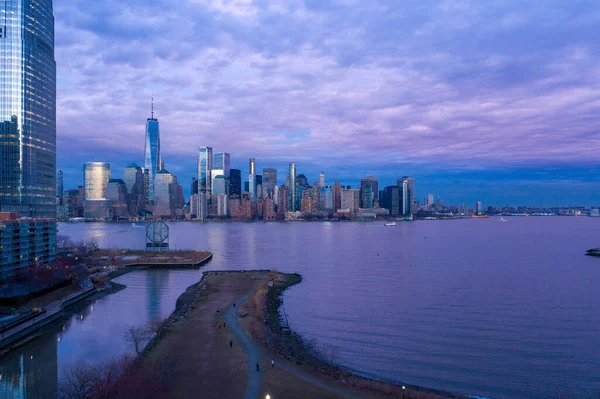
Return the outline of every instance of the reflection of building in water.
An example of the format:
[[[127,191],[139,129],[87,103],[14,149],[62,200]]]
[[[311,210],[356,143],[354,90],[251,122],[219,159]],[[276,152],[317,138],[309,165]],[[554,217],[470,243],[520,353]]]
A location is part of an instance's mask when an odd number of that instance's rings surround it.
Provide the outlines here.
[[[169,273],[165,270],[149,270],[146,272],[147,288],[147,308],[149,321],[153,321],[161,319],[161,292],[164,285],[168,283]]]
[[[7,353],[0,361],[0,398],[26,399],[41,398],[55,398],[58,394],[58,368],[57,345],[57,337],[50,337],[46,336]]]

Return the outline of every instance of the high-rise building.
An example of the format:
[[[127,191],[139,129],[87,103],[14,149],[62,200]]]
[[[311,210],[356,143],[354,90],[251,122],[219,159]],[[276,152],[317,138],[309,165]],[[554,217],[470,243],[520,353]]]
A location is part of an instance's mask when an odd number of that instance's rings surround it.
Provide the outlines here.
[[[334,181],[333,196],[333,207],[334,211],[336,211],[341,208],[341,187],[340,183],[336,180]]]
[[[154,203],[155,197],[155,181],[156,175],[161,169],[160,142],[159,121],[154,116],[154,105],[152,100],[151,113],[151,117],[147,119],[146,126],[145,141],[144,164],[144,168],[148,173],[148,199],[150,203]]]
[[[198,181],[196,177],[192,177],[192,179],[190,189],[190,195],[198,194]]]
[[[277,184],[277,170],[273,168],[263,168],[263,186],[266,190],[269,197],[273,198],[274,192],[274,188]]]
[[[55,218],[57,209],[56,204],[56,64],[54,58],[54,19],[51,1],[13,0],[0,2],[0,212],[16,212],[25,217]]]
[[[241,197],[242,190],[241,189],[241,170],[237,169],[230,169],[230,178],[229,182],[230,186],[229,188],[229,192],[231,196],[239,196]]]
[[[320,190],[317,182],[315,181],[314,180],[313,185],[311,192],[312,204],[312,208],[313,212],[315,212],[319,210],[320,206]]]
[[[63,194],[64,188],[63,173],[62,169],[57,171],[56,184],[56,205],[58,206],[62,206],[63,204]]]
[[[426,205],[433,205],[434,203],[434,194],[429,193],[427,197],[427,201]]]
[[[360,208],[373,208],[377,199],[379,191],[378,190],[378,181],[375,177],[369,176],[361,179],[360,186],[361,193]]]
[[[319,186],[320,188],[324,188],[325,186],[325,175],[323,171],[320,173]]]
[[[321,188],[320,191],[320,210],[328,211],[332,211],[333,209],[333,190],[330,188]]]
[[[110,218],[110,202],[106,197],[106,190],[110,177],[110,164],[105,162],[87,162],[84,166],[84,218],[91,219],[105,220]]]
[[[273,200],[275,208],[278,207],[279,201],[279,186],[277,185],[276,184],[273,190]]]
[[[214,179],[213,178],[212,195],[215,196],[223,194],[227,195],[228,194],[229,182],[227,178],[223,175],[217,175]]]
[[[205,220],[208,216],[207,193],[199,193],[191,195],[190,200],[190,212],[193,219]]]
[[[340,209],[345,210],[343,211],[353,212],[355,211],[354,200],[354,190],[348,189],[343,189],[341,192],[341,204]]]
[[[278,213],[280,214],[284,214],[289,211],[289,194],[287,186],[283,185],[279,187],[278,194]]]
[[[146,200],[145,175],[143,169],[138,165],[134,163],[130,163],[125,169],[123,177],[126,187],[128,199],[128,208],[130,216],[137,216],[139,212],[144,209]]]
[[[153,216],[165,216],[169,217],[172,216],[172,208],[171,199],[172,195],[170,185],[173,183],[177,183],[177,179],[168,170],[162,169],[156,174],[155,185],[155,198],[153,210]]]
[[[289,200],[289,210],[293,212],[297,210],[296,186],[296,167],[294,163],[289,163]]]
[[[111,208],[111,214],[113,219],[118,219],[129,216],[128,207],[128,196],[126,184],[122,179],[110,179],[107,185],[106,192],[106,199],[110,200]]]
[[[414,179],[407,176],[405,176],[397,180],[397,186],[399,187],[401,195],[401,202],[400,211],[402,215],[414,214],[417,212],[418,204],[415,197],[414,188]]]
[[[218,194],[217,197],[217,215],[223,217],[228,216],[229,214],[228,201],[228,195],[226,194]]]
[[[224,176],[227,180],[230,175],[230,154],[224,152],[214,153],[211,174],[211,180],[212,178],[211,186],[211,191],[212,195],[218,195],[212,188],[214,181],[217,176]]]
[[[198,191],[200,193],[206,193],[208,198],[210,199],[211,187],[212,179],[212,166],[213,156],[212,147],[202,146],[199,147],[199,151],[197,159]]]
[[[257,200],[256,199],[256,178],[255,159],[250,157],[249,162],[249,184],[248,191],[250,195],[250,199],[253,201]]]
[[[384,192],[383,199],[383,203],[379,205],[382,207],[389,210],[391,215],[400,215],[400,190],[398,186],[386,186]]]
[[[483,208],[482,203],[483,202],[479,201],[477,202],[476,203],[476,215],[483,215]]]

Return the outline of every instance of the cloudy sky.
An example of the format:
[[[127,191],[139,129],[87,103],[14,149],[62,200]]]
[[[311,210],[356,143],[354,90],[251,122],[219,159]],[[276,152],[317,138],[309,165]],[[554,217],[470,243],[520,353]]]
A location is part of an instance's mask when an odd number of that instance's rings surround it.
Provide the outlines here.
[[[87,161],[110,161],[113,177],[121,177],[123,169],[130,161],[142,164],[145,120],[149,115],[151,94],[155,96],[156,117],[160,120],[162,153],[167,169],[178,176],[187,193],[195,169],[197,146],[208,145],[231,154],[233,166],[248,174],[248,156],[256,157],[258,168],[277,166],[281,182],[285,180],[287,164],[292,161],[312,182],[323,169],[329,183],[357,184],[361,176],[375,175],[383,187],[403,175],[414,176],[419,200],[431,191],[451,203],[483,201],[487,204],[569,205],[600,205],[600,8],[596,0],[217,0],[54,0],[56,23],[56,56],[58,71],[58,165],[65,173],[65,188],[82,184],[82,164]]]

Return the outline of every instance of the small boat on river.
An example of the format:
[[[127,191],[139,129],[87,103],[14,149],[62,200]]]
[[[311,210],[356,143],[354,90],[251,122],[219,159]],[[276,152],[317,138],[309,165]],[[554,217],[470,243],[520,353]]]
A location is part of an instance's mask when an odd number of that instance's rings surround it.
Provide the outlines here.
[[[389,222],[384,224],[386,225],[384,226],[391,227],[397,226],[396,222]]]

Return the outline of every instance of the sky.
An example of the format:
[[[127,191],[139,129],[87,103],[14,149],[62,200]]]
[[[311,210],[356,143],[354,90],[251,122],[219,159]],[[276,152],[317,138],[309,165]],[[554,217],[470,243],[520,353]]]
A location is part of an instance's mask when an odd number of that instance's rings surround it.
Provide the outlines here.
[[[313,182],[323,170],[329,185],[335,180],[356,186],[362,176],[378,176],[380,188],[394,183],[399,176],[413,176],[419,201],[430,192],[452,204],[482,202],[486,205],[600,205],[600,8],[596,0],[367,0],[102,0],[54,0],[56,27],[58,168],[65,172],[65,189],[83,184],[82,165],[87,161],[109,161],[113,177],[120,178],[126,165],[133,162],[143,165],[145,120],[149,117],[152,94],[161,132],[161,149],[166,168],[177,176],[187,194],[196,169],[197,146],[206,145],[231,154],[232,166],[248,174],[248,157],[255,157],[259,174],[263,167],[276,167],[282,184],[290,161]]]

